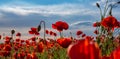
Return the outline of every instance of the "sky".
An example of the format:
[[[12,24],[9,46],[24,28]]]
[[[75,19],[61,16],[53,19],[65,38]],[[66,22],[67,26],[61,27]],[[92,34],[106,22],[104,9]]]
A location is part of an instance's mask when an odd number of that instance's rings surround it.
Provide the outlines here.
[[[68,31],[64,31],[66,35],[67,32],[73,32],[75,35],[75,33],[77,30],[81,30],[87,34],[89,35],[93,35],[93,32],[95,28],[92,27],[92,23],[97,22],[95,21],[100,21],[99,9],[95,6],[96,2],[100,3],[102,7],[104,5],[105,1],[106,0],[0,0],[0,34],[2,35],[4,33],[9,36],[11,29],[15,29],[16,31],[17,32],[21,32],[25,38],[28,34],[29,36],[28,31],[29,31],[31,27],[37,27],[41,20],[43,20],[45,21],[47,26],[45,27],[50,30],[54,30],[52,29],[51,28],[51,24],[56,22],[57,21],[64,21],[68,23],[69,25],[69,29]],[[114,16],[119,20],[120,20],[120,16],[119,18],[120,12],[120,5],[117,6],[117,7],[113,9],[113,16]],[[111,0],[112,4],[113,3],[119,0]],[[43,31],[40,32],[43,33]],[[42,34],[41,35],[42,37]]]

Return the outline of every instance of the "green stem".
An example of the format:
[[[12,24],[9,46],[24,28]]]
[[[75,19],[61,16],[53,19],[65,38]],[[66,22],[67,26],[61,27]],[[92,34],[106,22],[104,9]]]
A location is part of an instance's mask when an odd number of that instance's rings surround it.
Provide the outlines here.
[[[72,37],[72,41],[73,39],[72,32],[70,32],[70,36]]]
[[[45,21],[41,21],[40,24],[40,26],[43,22],[44,28],[44,40],[46,35],[45,32],[46,26],[45,25]]]
[[[99,8],[101,17],[101,21],[103,18],[102,12],[101,8]]]
[[[60,38],[63,38],[62,33],[60,30],[59,34],[60,32]]]
[[[108,0],[106,2],[106,4],[104,9],[104,13],[103,18],[104,18],[106,14],[109,7],[107,7],[108,5]]]

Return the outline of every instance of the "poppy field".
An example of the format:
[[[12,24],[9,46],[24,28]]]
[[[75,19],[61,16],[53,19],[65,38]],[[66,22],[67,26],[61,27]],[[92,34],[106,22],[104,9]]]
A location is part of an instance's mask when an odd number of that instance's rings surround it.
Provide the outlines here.
[[[117,32],[119,32],[120,24],[119,20],[117,20],[115,16],[112,15],[112,10],[115,5],[116,4],[120,4],[120,2],[116,2],[115,4],[111,5],[108,6],[108,3],[106,1],[106,7],[102,9],[102,8],[99,3],[96,3],[96,5],[100,12],[100,21],[93,23],[93,27],[95,27],[96,28],[93,33],[96,35],[94,36],[89,36],[79,29],[76,33],[75,37],[71,35],[70,37],[67,37],[63,35],[63,31],[67,31],[69,29],[69,25],[67,22],[63,21],[57,21],[52,23],[51,26],[52,29],[57,31],[59,34],[53,31],[46,29],[46,26],[45,21],[40,21],[40,23],[39,25],[35,27],[31,27],[28,31],[29,35],[31,35],[33,36],[28,38],[30,39],[22,40],[21,38],[22,33],[18,32],[17,33],[15,29],[11,30],[11,35],[9,36],[4,36],[0,35],[0,39],[4,41],[4,43],[0,43],[0,59],[120,59],[120,33]],[[44,33],[42,34],[40,34],[41,29],[44,29]],[[48,35],[52,37],[54,38],[47,38]],[[40,37],[40,35],[43,35],[43,38]],[[72,32],[69,33],[72,34]],[[42,26],[44,27],[41,27]]]

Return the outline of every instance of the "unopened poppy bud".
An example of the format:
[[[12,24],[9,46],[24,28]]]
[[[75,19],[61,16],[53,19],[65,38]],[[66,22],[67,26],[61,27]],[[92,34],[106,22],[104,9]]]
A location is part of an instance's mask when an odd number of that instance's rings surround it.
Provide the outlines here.
[[[15,30],[11,30],[11,34],[14,34],[15,32]]]
[[[2,36],[0,34],[0,40]]]
[[[109,15],[112,16],[112,9],[110,9]]]
[[[120,4],[120,1],[116,2],[119,4]]]
[[[37,29],[38,31],[38,33],[41,29],[41,25],[39,25]]]
[[[96,5],[99,9],[100,7],[99,3],[96,3]]]

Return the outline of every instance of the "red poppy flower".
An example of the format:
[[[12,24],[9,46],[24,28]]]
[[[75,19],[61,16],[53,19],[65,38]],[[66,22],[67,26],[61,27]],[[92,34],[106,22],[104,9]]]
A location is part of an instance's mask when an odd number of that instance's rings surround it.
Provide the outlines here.
[[[24,43],[25,41],[26,40],[21,40],[21,43]]]
[[[20,42],[20,41],[19,37],[17,40],[16,38],[16,42]]]
[[[2,51],[2,56],[6,57],[9,56],[10,56],[10,51]]]
[[[37,29],[37,28],[32,27],[30,31],[29,30],[29,34],[32,34],[39,35],[39,33]]]
[[[57,43],[64,48],[67,48],[72,42],[73,41],[69,38],[59,38],[58,40],[57,38]]]
[[[38,59],[38,58],[35,52],[32,52],[31,57],[32,55],[32,59]]]
[[[49,49],[53,47],[54,45],[55,44],[47,41],[46,40],[47,46],[48,50]]]
[[[80,40],[73,44],[72,44],[69,46],[67,51],[70,58],[71,59],[101,59],[101,56],[100,51],[98,46],[95,42],[91,42],[90,40],[86,38],[87,39],[84,39]]]
[[[28,46],[30,43],[30,42],[31,41],[27,40],[25,41]]]
[[[46,34],[49,34],[49,32],[50,31],[46,30]]]
[[[14,57],[14,59],[18,59],[18,58],[17,54],[19,54],[15,52],[13,55]]]
[[[0,50],[2,50],[4,46],[4,44],[0,44]]]
[[[94,32],[96,35],[99,34],[98,30],[95,30]]]
[[[23,52],[17,53],[15,51],[14,55],[14,58],[17,59],[25,59],[25,52],[21,51]]]
[[[76,35],[81,35],[83,32],[79,30],[80,31],[77,31]]]
[[[54,32],[50,31],[50,35],[53,35],[53,33]]]
[[[87,34],[82,34],[82,37],[85,37],[86,35]]]
[[[52,34],[55,36],[57,36],[57,34],[55,33]]]
[[[26,57],[26,59],[32,59],[32,57],[30,53],[28,53]]]
[[[52,24],[52,28],[55,29],[57,29],[57,26],[54,24]]]
[[[94,24],[93,22],[93,27],[99,27],[101,25],[100,22],[95,22]]]
[[[5,39],[5,43],[8,44],[10,43],[11,37],[6,36]]]
[[[112,16],[107,16],[109,17],[104,18],[101,23],[101,25],[105,27],[106,28],[114,30],[114,28],[118,27],[119,25],[119,23],[116,18]]]
[[[17,51],[18,51],[19,47],[18,46],[14,46],[14,50]]]
[[[111,59],[110,56],[103,56],[102,59]]]
[[[17,36],[21,36],[21,33],[18,32],[16,35]]]
[[[44,49],[44,45],[43,42],[40,42],[37,47],[37,51],[40,53],[42,53]]]
[[[69,26],[66,22],[60,21],[58,21],[54,24],[52,24],[52,28],[55,29],[57,29],[59,31],[63,31],[63,29],[66,30],[70,27]]]
[[[113,51],[110,57],[112,59],[120,59],[119,55],[120,57],[120,47],[117,48],[117,49]]]
[[[36,37],[32,37],[31,40],[34,41],[36,40]]]
[[[69,25],[65,22],[63,22],[63,26],[64,25],[63,27],[66,31],[69,27]]]
[[[3,49],[6,51],[11,51],[12,50],[11,45],[7,44],[8,45],[5,45]]]

